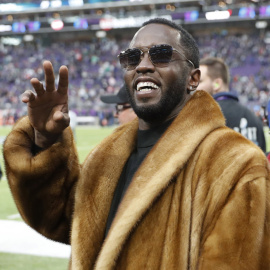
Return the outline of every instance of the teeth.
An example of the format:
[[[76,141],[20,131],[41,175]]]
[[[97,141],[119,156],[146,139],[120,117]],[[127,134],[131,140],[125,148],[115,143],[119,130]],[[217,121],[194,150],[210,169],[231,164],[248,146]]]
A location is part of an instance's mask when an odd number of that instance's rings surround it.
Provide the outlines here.
[[[157,89],[158,87],[157,85],[151,82],[139,82],[137,85],[137,91],[148,91],[152,90],[152,88]],[[152,87],[150,88],[148,88],[140,89],[144,87]]]
[[[144,88],[140,90],[136,90],[138,91],[143,92],[151,91],[153,89],[151,88]]]

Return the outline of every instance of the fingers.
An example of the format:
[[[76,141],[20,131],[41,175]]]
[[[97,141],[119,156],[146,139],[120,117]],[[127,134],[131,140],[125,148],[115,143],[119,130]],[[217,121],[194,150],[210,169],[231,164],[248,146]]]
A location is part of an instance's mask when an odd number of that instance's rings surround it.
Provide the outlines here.
[[[30,90],[26,90],[21,96],[21,98],[22,102],[27,103],[31,101],[35,100],[35,94]]]
[[[46,91],[51,92],[53,92],[55,89],[55,78],[54,74],[53,67],[50,61],[44,61],[43,66],[45,74],[45,79]]]
[[[59,70],[59,77],[58,92],[61,94],[67,94],[68,90],[68,68],[65,66],[61,66]]]
[[[55,87],[55,79],[52,65],[50,61],[44,61],[43,66],[45,74],[45,77],[46,91],[50,92],[54,91]],[[38,79],[34,78],[30,80],[30,81],[38,96],[40,96],[44,94],[45,90],[43,85]]]
[[[38,96],[39,96],[43,95],[45,91],[50,92],[56,91],[55,90],[55,78],[53,68],[51,62],[46,60],[43,64],[44,71],[45,75],[45,89],[43,85],[38,79],[34,78],[30,81],[37,95]],[[61,94],[65,95],[68,91],[68,68],[65,66],[61,66],[59,70],[59,82],[57,91]]]
[[[35,78],[31,79],[30,81],[38,96],[40,96],[45,92],[43,84],[37,79]]]
[[[43,65],[45,74],[45,77],[46,91],[51,92],[55,90],[55,78],[54,74],[53,67],[50,61],[44,61]],[[68,90],[68,70],[66,66],[61,66],[59,70],[59,78],[58,89],[57,89],[60,94],[67,94]]]

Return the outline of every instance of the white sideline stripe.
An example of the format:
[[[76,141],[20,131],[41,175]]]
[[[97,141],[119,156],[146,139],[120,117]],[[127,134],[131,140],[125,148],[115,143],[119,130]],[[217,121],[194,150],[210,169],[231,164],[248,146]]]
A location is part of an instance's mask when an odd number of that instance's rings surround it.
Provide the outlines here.
[[[14,214],[7,217],[9,219],[15,219],[20,218],[20,214],[18,213],[16,214]]]
[[[38,233],[23,222],[19,221],[7,220],[0,220],[0,252],[22,254],[51,257],[66,258],[70,258],[71,246],[67,245],[50,240]]]

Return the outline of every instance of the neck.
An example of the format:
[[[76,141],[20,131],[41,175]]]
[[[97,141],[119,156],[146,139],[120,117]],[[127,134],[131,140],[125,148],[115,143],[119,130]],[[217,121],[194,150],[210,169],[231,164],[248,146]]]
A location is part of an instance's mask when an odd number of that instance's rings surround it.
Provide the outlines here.
[[[229,88],[224,86],[224,87],[219,88],[217,91],[214,91],[214,94],[217,94],[223,92],[229,92]]]

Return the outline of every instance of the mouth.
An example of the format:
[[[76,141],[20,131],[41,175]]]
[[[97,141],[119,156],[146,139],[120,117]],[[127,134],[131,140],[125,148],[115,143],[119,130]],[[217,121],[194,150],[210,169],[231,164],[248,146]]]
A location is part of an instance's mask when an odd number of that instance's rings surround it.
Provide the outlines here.
[[[142,81],[138,82],[135,88],[135,98],[137,101],[137,105],[141,104],[140,103],[144,104],[148,103],[148,104],[152,103],[156,103],[160,98],[161,94],[161,90],[159,86],[155,83],[154,82],[149,80],[150,81]]]
[[[151,82],[140,82],[137,84],[136,91],[139,92],[149,92],[155,90],[159,88],[155,83]]]

